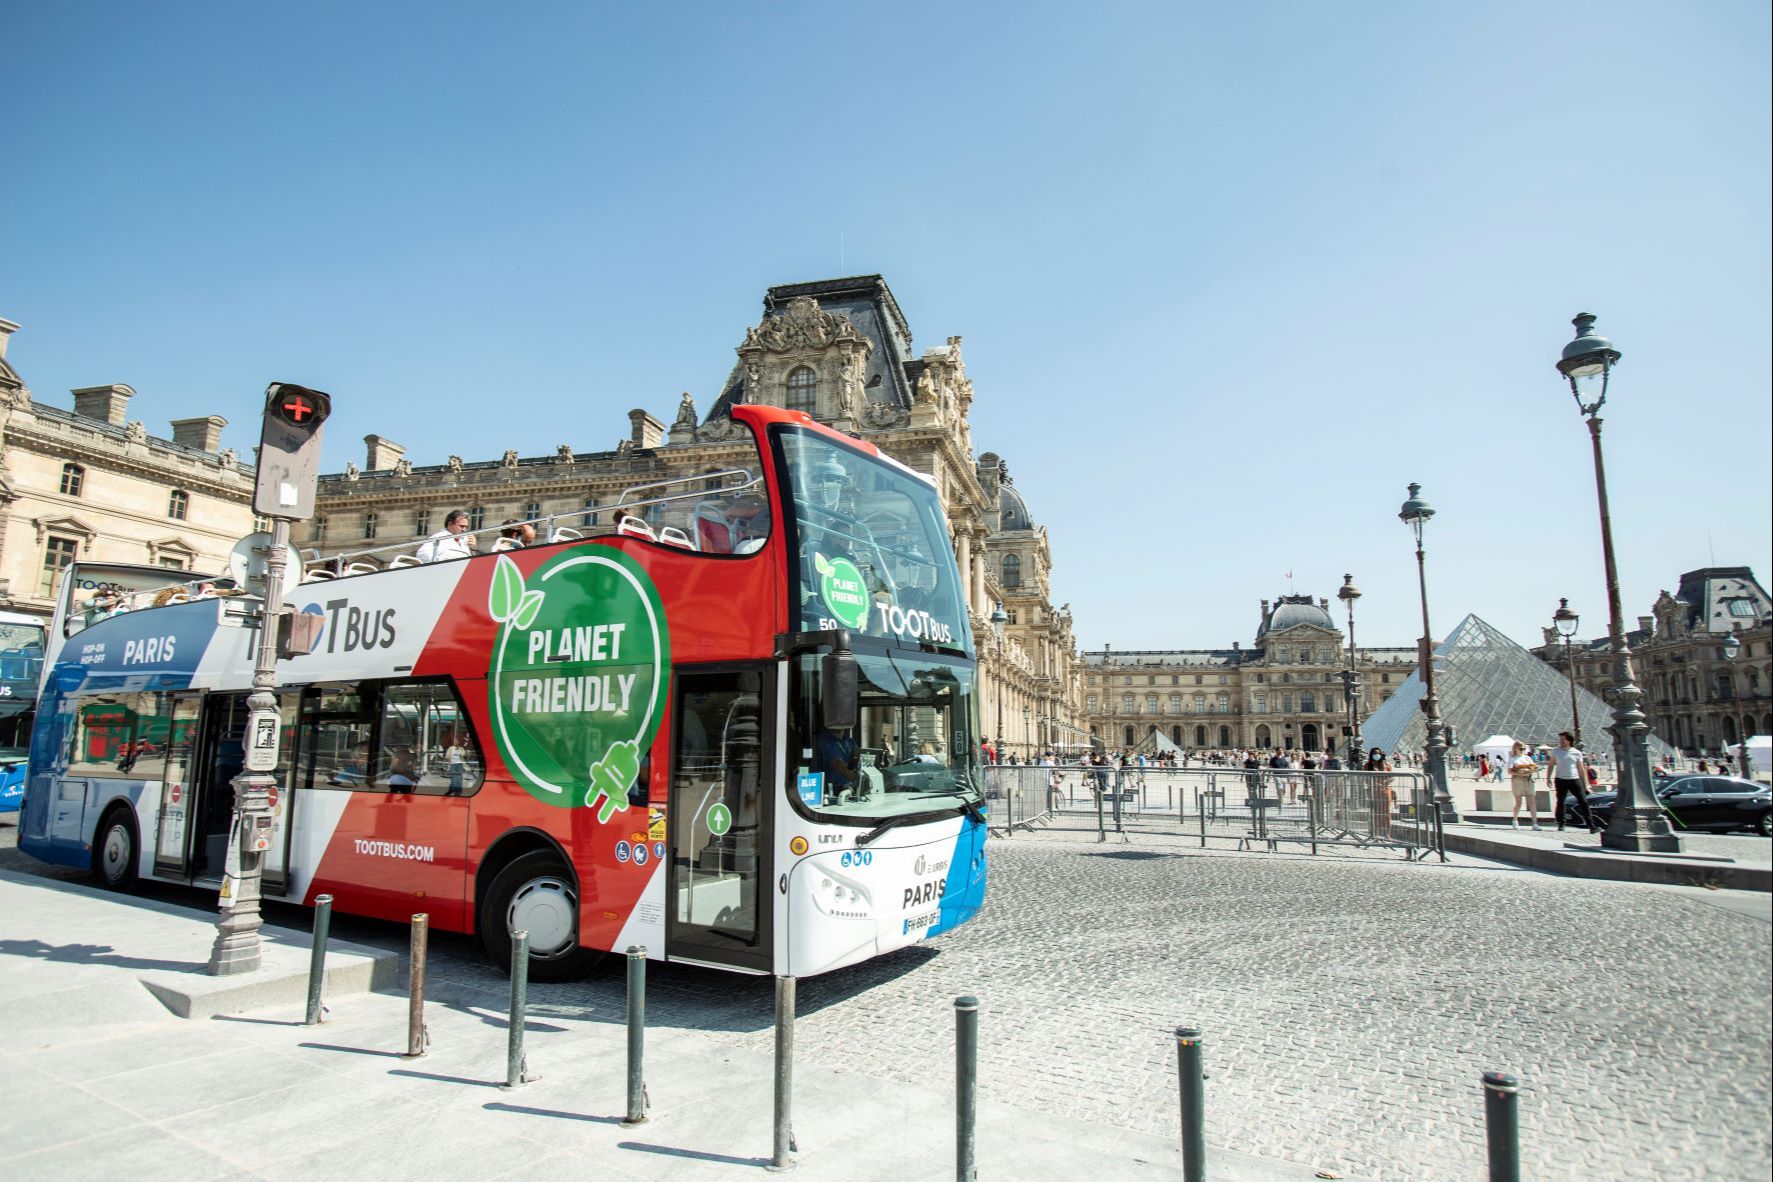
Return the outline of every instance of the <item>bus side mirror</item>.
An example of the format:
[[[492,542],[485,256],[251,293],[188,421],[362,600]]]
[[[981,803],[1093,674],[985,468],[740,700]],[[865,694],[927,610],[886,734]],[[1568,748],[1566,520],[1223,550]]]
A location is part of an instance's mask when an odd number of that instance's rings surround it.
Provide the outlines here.
[[[822,701],[822,723],[825,730],[849,729],[857,726],[859,710],[858,667],[853,653],[845,647],[835,649],[823,656],[821,664]]]

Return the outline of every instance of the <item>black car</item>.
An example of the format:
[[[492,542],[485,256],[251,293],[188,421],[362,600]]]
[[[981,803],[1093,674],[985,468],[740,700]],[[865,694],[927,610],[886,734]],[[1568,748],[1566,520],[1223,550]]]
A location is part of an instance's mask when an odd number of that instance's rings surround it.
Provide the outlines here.
[[[1705,775],[1680,775],[1659,781],[1656,788],[1657,797],[1677,829],[1726,831],[1748,829],[1766,836],[1773,836],[1773,789],[1736,777]],[[1609,791],[1588,795],[1587,802],[1598,824],[1604,826],[1610,819],[1617,793]],[[1565,803],[1566,824],[1577,823],[1573,800]]]

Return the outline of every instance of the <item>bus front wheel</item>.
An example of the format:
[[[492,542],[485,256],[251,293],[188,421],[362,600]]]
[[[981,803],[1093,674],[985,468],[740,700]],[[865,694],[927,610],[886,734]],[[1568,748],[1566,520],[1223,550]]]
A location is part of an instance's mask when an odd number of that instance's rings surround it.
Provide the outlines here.
[[[585,976],[604,954],[581,946],[578,941],[578,893],[571,870],[551,851],[536,851],[520,856],[496,875],[487,891],[477,926],[486,955],[508,972],[511,964],[513,931],[528,931],[530,940],[529,976],[533,981],[546,982],[573,980]]]
[[[104,888],[119,891],[129,891],[137,881],[138,842],[130,810],[120,806],[107,811],[99,826],[92,849],[92,872]]]

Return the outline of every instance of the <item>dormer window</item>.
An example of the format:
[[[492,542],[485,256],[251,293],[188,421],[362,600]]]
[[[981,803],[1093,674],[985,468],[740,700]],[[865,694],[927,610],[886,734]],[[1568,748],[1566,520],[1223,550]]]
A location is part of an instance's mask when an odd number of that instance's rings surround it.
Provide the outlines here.
[[[785,405],[787,409],[802,411],[810,415],[816,410],[817,376],[810,367],[801,366],[794,369],[787,377]]]

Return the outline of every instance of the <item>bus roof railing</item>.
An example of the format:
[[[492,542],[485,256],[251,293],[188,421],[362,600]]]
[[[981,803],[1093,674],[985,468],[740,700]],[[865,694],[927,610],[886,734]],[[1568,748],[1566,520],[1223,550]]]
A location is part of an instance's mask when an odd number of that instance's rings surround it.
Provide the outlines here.
[[[613,504],[584,506],[574,510],[509,521],[465,532],[461,537],[497,536],[514,527],[534,524],[550,543],[599,535],[580,532],[591,528],[588,521],[601,513],[609,513],[614,520],[604,533],[619,533],[625,517],[645,525],[645,532],[631,528],[626,534],[663,541],[664,529],[654,535],[642,516],[629,512],[657,506],[697,501],[713,496],[730,496],[761,486],[762,476],[744,468],[732,468],[636,485],[623,490]],[[321,581],[418,564],[412,540],[325,555],[312,546],[297,553],[304,566],[304,581]],[[652,497],[628,498],[635,493],[692,484],[696,486]],[[667,526],[676,536],[669,540],[678,545],[688,544],[689,536]],[[378,556],[395,552],[393,559],[379,565]],[[576,519],[581,523],[576,527],[557,523]],[[489,553],[500,549],[495,543]]]

